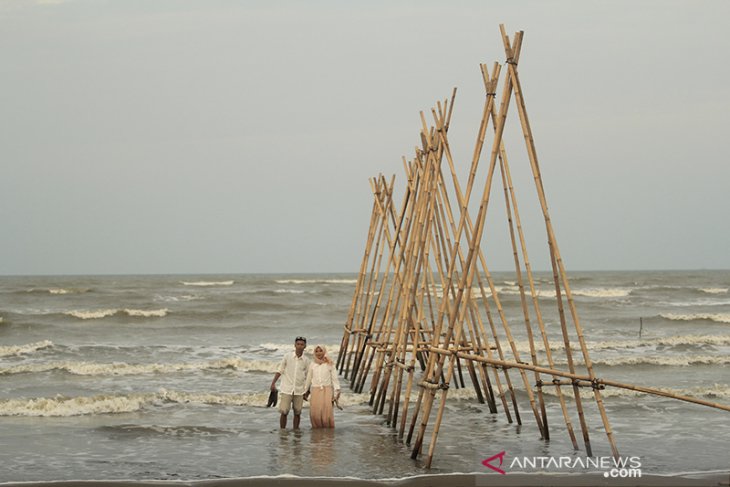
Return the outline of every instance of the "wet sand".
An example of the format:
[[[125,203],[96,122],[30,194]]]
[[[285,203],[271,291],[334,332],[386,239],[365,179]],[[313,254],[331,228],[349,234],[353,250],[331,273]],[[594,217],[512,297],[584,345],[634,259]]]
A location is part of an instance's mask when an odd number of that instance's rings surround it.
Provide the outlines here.
[[[170,486],[211,487],[293,487],[297,486],[312,487],[321,486],[332,487],[342,485],[348,487],[489,487],[541,486],[570,487],[614,486],[625,487],[641,486],[700,487],[730,487],[730,470],[729,472],[686,474],[673,476],[645,475],[640,478],[607,478],[600,474],[580,474],[570,475],[548,474],[488,474],[484,475],[466,474],[425,475],[399,479],[368,480],[351,478],[324,478],[285,476],[193,481],[58,481],[0,483],[4,487],[152,487]]]

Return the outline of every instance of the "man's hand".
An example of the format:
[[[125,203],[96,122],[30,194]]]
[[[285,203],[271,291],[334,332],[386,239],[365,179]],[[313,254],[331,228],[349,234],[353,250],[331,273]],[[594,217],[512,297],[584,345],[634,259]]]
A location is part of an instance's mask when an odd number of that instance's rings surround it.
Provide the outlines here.
[[[303,400],[308,401],[308,398],[310,394],[310,392],[305,392],[303,395]]]

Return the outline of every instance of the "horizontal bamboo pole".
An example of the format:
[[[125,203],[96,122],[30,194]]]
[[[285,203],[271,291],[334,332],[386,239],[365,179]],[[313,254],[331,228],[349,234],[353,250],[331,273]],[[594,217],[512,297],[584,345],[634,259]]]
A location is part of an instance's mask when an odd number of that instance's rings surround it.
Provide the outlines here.
[[[715,408],[727,411],[730,411],[730,406],[682,395],[671,393],[663,390],[623,383],[615,381],[602,379],[598,379],[597,382],[603,385],[622,388],[675,399]]]
[[[705,406],[723,410],[730,411],[730,406],[718,403],[672,393],[658,389],[647,387],[634,385],[610,380],[600,379],[591,380],[590,376],[583,376],[561,371],[531,365],[526,363],[510,362],[492,359],[482,356],[458,352],[457,356],[463,358],[504,367],[511,367],[535,371],[542,373],[570,378],[575,380],[593,383],[599,385],[615,387],[671,398]],[[442,349],[434,350],[432,346],[431,351],[438,353],[444,352],[451,354],[452,352]],[[551,383],[547,382],[543,385],[548,385]]]
[[[501,366],[505,368],[516,368],[534,371],[547,374],[570,378],[570,379],[590,381],[590,377],[586,375],[579,375],[571,373],[533,365],[523,362],[504,361],[496,359],[491,359],[483,356],[458,352],[457,355],[458,357],[477,361],[493,365]]]

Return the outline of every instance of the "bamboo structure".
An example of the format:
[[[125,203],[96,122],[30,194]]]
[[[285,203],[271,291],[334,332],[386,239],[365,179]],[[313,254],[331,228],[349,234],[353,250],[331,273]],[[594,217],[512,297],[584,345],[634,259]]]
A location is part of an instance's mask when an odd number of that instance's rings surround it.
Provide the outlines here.
[[[374,199],[364,253],[337,360],[337,369],[355,392],[368,391],[373,413],[385,415],[386,421],[411,448],[414,460],[425,452],[425,466],[430,468],[450,389],[473,388],[477,400],[495,414],[501,409],[509,423],[534,422],[543,440],[550,440],[547,391],[556,399],[561,418],[574,449],[580,449],[574,425],[575,417],[587,456],[593,456],[586,402],[579,390],[588,387],[613,456],[619,455],[601,392],[607,386],[665,396],[730,411],[729,406],[596,377],[549,212],[536,149],[518,69],[523,36],[520,30],[511,39],[500,25],[506,62],[480,66],[486,96],[465,186],[460,185],[448,135],[456,93],[437,103],[428,116],[421,111],[420,141],[411,160],[402,159],[407,181],[399,208],[394,201],[395,180],[379,175],[370,181]],[[508,116],[514,105],[525,146],[528,166],[544,226],[554,299],[541,296],[531,261],[504,137]],[[501,289],[489,270],[486,247],[496,238],[486,233],[486,220],[501,188],[510,255],[514,268],[514,282],[519,298],[519,317],[509,316],[502,303]],[[515,332],[527,340],[527,352],[519,348]],[[481,186],[480,199],[472,201],[472,193]],[[481,162],[484,180],[477,181]],[[554,324],[552,337],[547,323]]]

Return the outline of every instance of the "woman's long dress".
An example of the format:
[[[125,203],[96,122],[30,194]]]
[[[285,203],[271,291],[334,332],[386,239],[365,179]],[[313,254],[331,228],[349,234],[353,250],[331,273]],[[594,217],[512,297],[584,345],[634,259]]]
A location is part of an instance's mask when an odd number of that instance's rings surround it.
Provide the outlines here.
[[[339,390],[339,384],[334,366],[332,364],[324,363],[320,364],[312,363],[307,376],[307,386],[310,391],[310,419],[312,428],[335,428],[333,405],[334,390]]]

